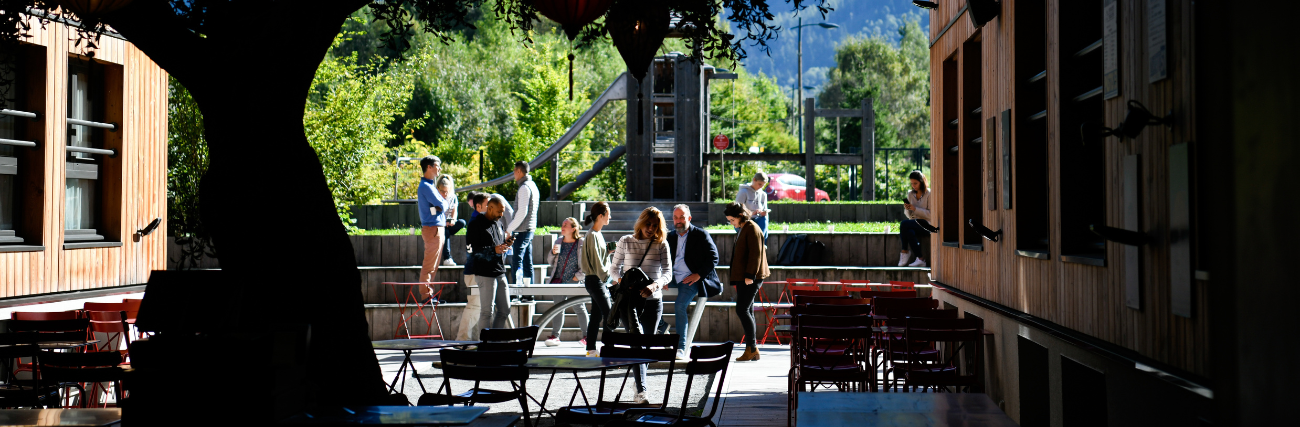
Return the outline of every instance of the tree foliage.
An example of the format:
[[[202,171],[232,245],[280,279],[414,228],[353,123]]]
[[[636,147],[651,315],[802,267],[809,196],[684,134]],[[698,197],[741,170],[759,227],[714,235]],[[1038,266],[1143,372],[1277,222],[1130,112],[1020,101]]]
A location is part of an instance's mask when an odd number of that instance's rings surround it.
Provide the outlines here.
[[[211,237],[203,226],[199,210],[201,177],[206,173],[209,163],[207,142],[204,136],[204,123],[202,113],[192,95],[175,78],[169,77],[168,128],[167,210],[168,230],[180,249],[180,253],[171,255],[182,269],[197,267],[203,257],[217,257]]]

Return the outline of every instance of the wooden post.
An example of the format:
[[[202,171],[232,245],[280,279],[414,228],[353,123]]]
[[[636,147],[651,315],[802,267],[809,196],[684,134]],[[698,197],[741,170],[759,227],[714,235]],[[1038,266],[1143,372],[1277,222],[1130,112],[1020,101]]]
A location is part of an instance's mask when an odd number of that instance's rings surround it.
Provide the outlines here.
[[[860,152],[862,156],[862,173],[858,181],[861,191],[863,201],[873,201],[875,184],[874,151],[875,146],[874,131],[874,114],[872,102],[872,98],[863,98],[861,106],[862,111],[861,146]]]
[[[816,163],[815,129],[814,122],[816,116],[815,111],[815,103],[813,98],[806,98],[804,101],[804,135],[805,157],[805,200],[809,202],[815,201],[816,189],[815,169]]]

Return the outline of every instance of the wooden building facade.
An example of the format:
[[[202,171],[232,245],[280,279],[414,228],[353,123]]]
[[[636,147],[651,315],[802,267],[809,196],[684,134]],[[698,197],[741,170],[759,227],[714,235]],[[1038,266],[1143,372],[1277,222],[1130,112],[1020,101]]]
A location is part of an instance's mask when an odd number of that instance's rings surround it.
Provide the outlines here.
[[[990,332],[989,395],[1024,426],[1114,425],[1192,425],[1208,416],[1212,397],[1206,272],[1198,260],[1198,210],[1196,117],[1192,1],[1184,0],[944,0],[931,12],[932,206],[940,231],[932,236],[932,280],[949,291],[936,294],[947,305],[984,319]]]
[[[77,45],[75,29],[55,21],[43,27],[33,19],[31,35],[21,46],[16,68],[8,77],[15,82],[4,95],[0,126],[0,298],[92,289],[145,283],[151,271],[166,269],[166,221],[146,236],[138,232],[156,219],[166,219],[166,198],[168,75],[130,43],[111,34],[103,36],[93,51]]]

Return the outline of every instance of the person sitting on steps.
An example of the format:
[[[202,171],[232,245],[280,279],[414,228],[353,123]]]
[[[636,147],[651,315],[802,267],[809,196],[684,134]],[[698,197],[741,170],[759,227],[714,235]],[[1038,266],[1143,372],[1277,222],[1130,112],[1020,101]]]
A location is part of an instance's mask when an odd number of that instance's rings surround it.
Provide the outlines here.
[[[898,266],[919,267],[928,267],[920,252],[920,238],[929,238],[930,233],[920,226],[917,220],[931,221],[931,214],[929,208],[929,193],[924,175],[918,169],[909,173],[910,189],[907,193],[904,205],[905,210],[904,214],[908,219],[901,222],[899,235],[902,243],[902,249]],[[909,265],[908,261],[912,252],[908,251],[916,251],[916,260]]]

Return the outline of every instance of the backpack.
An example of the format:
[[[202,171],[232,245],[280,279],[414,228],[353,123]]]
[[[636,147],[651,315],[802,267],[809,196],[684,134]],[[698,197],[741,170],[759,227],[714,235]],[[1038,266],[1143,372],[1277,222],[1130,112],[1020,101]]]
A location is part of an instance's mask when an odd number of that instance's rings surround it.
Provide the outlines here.
[[[786,239],[787,240],[781,245],[775,265],[793,266],[800,265],[804,258],[807,236],[806,234],[795,234]]]
[[[827,248],[825,244],[819,241],[814,240],[813,242],[807,243],[801,261],[801,265],[822,265],[825,263],[818,264],[819,260],[824,260],[827,254]]]

